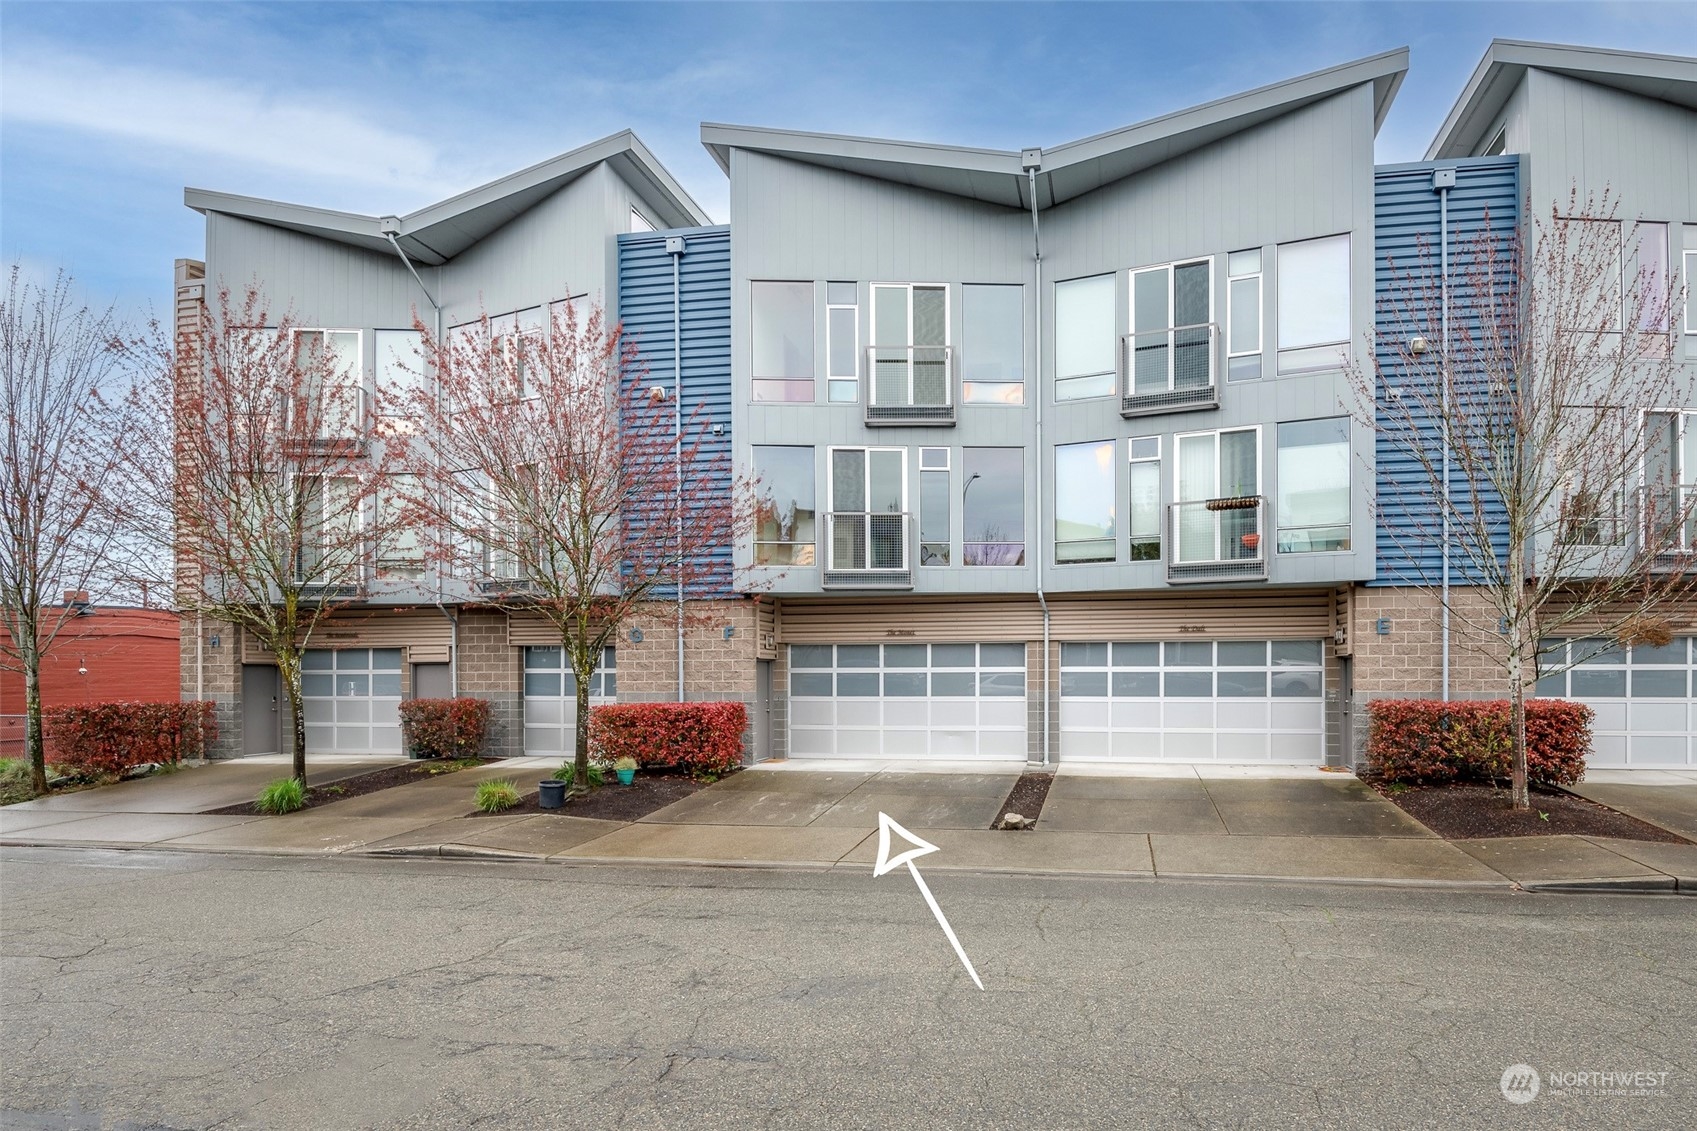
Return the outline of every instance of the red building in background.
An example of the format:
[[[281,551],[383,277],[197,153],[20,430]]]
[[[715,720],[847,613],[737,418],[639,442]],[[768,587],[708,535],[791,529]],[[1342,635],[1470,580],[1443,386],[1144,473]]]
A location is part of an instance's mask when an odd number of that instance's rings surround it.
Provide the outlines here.
[[[43,662],[41,676],[43,705],[49,707],[121,700],[171,702],[179,701],[179,616],[171,611],[125,607],[100,607],[85,602],[64,626]],[[17,757],[22,751],[25,688],[21,671],[0,665],[0,754]],[[8,640],[0,627],[0,640]],[[72,606],[79,603],[68,593]]]

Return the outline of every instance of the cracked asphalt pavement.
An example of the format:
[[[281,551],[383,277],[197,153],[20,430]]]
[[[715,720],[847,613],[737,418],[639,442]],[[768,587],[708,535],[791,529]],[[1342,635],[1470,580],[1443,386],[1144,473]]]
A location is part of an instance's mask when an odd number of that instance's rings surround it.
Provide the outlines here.
[[[1560,896],[1417,889],[996,876],[936,871],[926,877],[985,983],[975,990],[907,875],[850,871],[668,870],[378,858],[303,859],[54,849],[0,851],[0,1127],[24,1129],[453,1128],[1295,1128],[1691,1127],[1697,1108],[1697,899],[1668,896]],[[1506,1103],[1498,1085],[1517,1062],[1547,1072],[1665,1072],[1654,1095],[1591,1095],[1549,1086],[1524,1106]]]

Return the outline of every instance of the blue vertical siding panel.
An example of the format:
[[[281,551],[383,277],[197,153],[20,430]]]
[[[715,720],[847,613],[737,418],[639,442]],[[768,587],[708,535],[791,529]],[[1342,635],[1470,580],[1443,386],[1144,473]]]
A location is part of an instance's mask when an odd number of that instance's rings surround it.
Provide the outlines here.
[[[1449,227],[1451,239],[1451,328],[1454,335],[1479,327],[1478,312],[1468,302],[1468,290],[1457,276],[1456,250],[1488,230],[1506,245],[1514,236],[1522,211],[1522,158],[1513,155],[1379,167],[1375,177],[1375,352],[1381,378],[1377,384],[1376,496],[1378,513],[1376,576],[1371,585],[1437,584],[1442,572],[1442,550],[1431,526],[1438,512],[1432,477],[1402,442],[1383,433],[1394,422],[1386,410],[1387,385],[1408,386],[1411,380],[1388,345],[1410,334],[1409,327],[1397,325],[1386,303],[1424,269],[1423,257],[1436,269],[1440,243],[1440,194],[1432,188],[1432,173],[1436,168],[1455,168],[1458,182],[1449,193]],[[1422,441],[1430,452],[1441,453],[1441,422],[1431,417],[1418,422]],[[1452,582],[1466,585],[1472,577],[1465,554],[1451,550]],[[1494,547],[1500,559],[1507,551],[1506,522],[1494,522]],[[1484,492],[1479,500],[1488,515],[1502,515],[1501,499],[1493,492]],[[1452,498],[1466,498],[1469,488],[1458,472],[1451,480]],[[1468,374],[1457,373],[1457,385],[1466,388]]]
[[[688,444],[695,428],[706,428],[702,450],[722,462],[724,470],[707,488],[707,494],[721,504],[729,499],[732,485],[732,423],[730,229],[724,225],[627,234],[618,236],[618,290],[622,327],[638,351],[641,364],[626,374],[627,387],[634,382],[671,387],[676,374],[674,351],[673,257],[665,251],[667,236],[682,236],[687,243],[680,265],[682,372],[682,407]],[[691,599],[734,597],[731,545],[713,548],[710,580],[688,595]],[[724,426],[719,436],[710,431],[714,424]]]

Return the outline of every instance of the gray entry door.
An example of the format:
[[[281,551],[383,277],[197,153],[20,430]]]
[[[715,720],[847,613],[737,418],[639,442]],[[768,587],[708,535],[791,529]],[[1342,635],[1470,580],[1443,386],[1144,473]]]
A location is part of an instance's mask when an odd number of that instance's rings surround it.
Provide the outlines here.
[[[242,665],[242,756],[280,753],[280,715],[278,701],[280,687],[277,668],[267,665]]]

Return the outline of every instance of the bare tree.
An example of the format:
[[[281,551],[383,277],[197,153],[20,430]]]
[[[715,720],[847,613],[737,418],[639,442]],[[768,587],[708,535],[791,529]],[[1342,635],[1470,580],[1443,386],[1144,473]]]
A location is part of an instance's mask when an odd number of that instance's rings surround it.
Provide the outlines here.
[[[0,394],[4,433],[0,440],[0,538],[5,545],[0,557],[0,661],[22,673],[25,686],[25,747],[36,793],[47,791],[40,679],[41,661],[78,608],[60,593],[103,588],[118,531],[102,501],[120,475],[120,462],[108,442],[115,384],[122,378],[130,342],[111,308],[99,312],[75,300],[71,279],[61,272],[50,287],[24,282],[19,266],[12,267],[0,317],[3,354]]]
[[[1697,466],[1679,473],[1680,410],[1692,403],[1693,371],[1677,358],[1672,317],[1679,295],[1667,269],[1667,226],[1623,221],[1611,196],[1582,197],[1576,192],[1534,222],[1529,241],[1494,233],[1488,219],[1478,235],[1453,240],[1448,280],[1429,247],[1411,264],[1392,264],[1392,285],[1381,299],[1375,370],[1355,373],[1357,416],[1418,470],[1416,484],[1379,493],[1383,529],[1405,541],[1409,562],[1428,561],[1419,548],[1441,545],[1455,586],[1419,564],[1407,581],[1434,596],[1463,630],[1460,641],[1500,662],[1513,715],[1512,803],[1528,807],[1524,698],[1539,676],[1558,673],[1608,647],[1666,643],[1671,637],[1670,610],[1693,593]],[[1577,632],[1596,644],[1540,665],[1540,640]]]
[[[673,616],[679,592],[699,594],[729,581],[722,550],[753,525],[752,491],[733,483],[728,455],[710,442],[706,420],[681,416],[667,388],[644,386],[645,367],[618,327],[607,325],[599,306],[559,304],[534,324],[484,318],[437,341],[417,322],[434,388],[415,392],[403,414],[418,421],[418,438],[410,445],[409,470],[419,486],[411,516],[424,528],[439,532],[431,557],[460,580],[467,601],[543,617],[557,632],[577,685],[573,791],[588,789],[588,687],[605,649],[631,619]]]
[[[235,302],[224,289],[195,325],[179,326],[172,380],[162,378],[144,399],[157,426],[125,443],[138,479],[147,480],[154,512],[168,507],[173,516],[178,608],[239,627],[274,656],[293,723],[289,743],[295,777],[305,781],[306,757],[301,675],[303,657],[318,629],[338,611],[370,594],[375,546],[399,526],[401,507],[393,502],[397,447],[384,443],[387,427],[369,408],[357,333],[302,328],[292,314],[273,315],[255,286]],[[162,478],[158,452],[169,424],[169,477]]]

